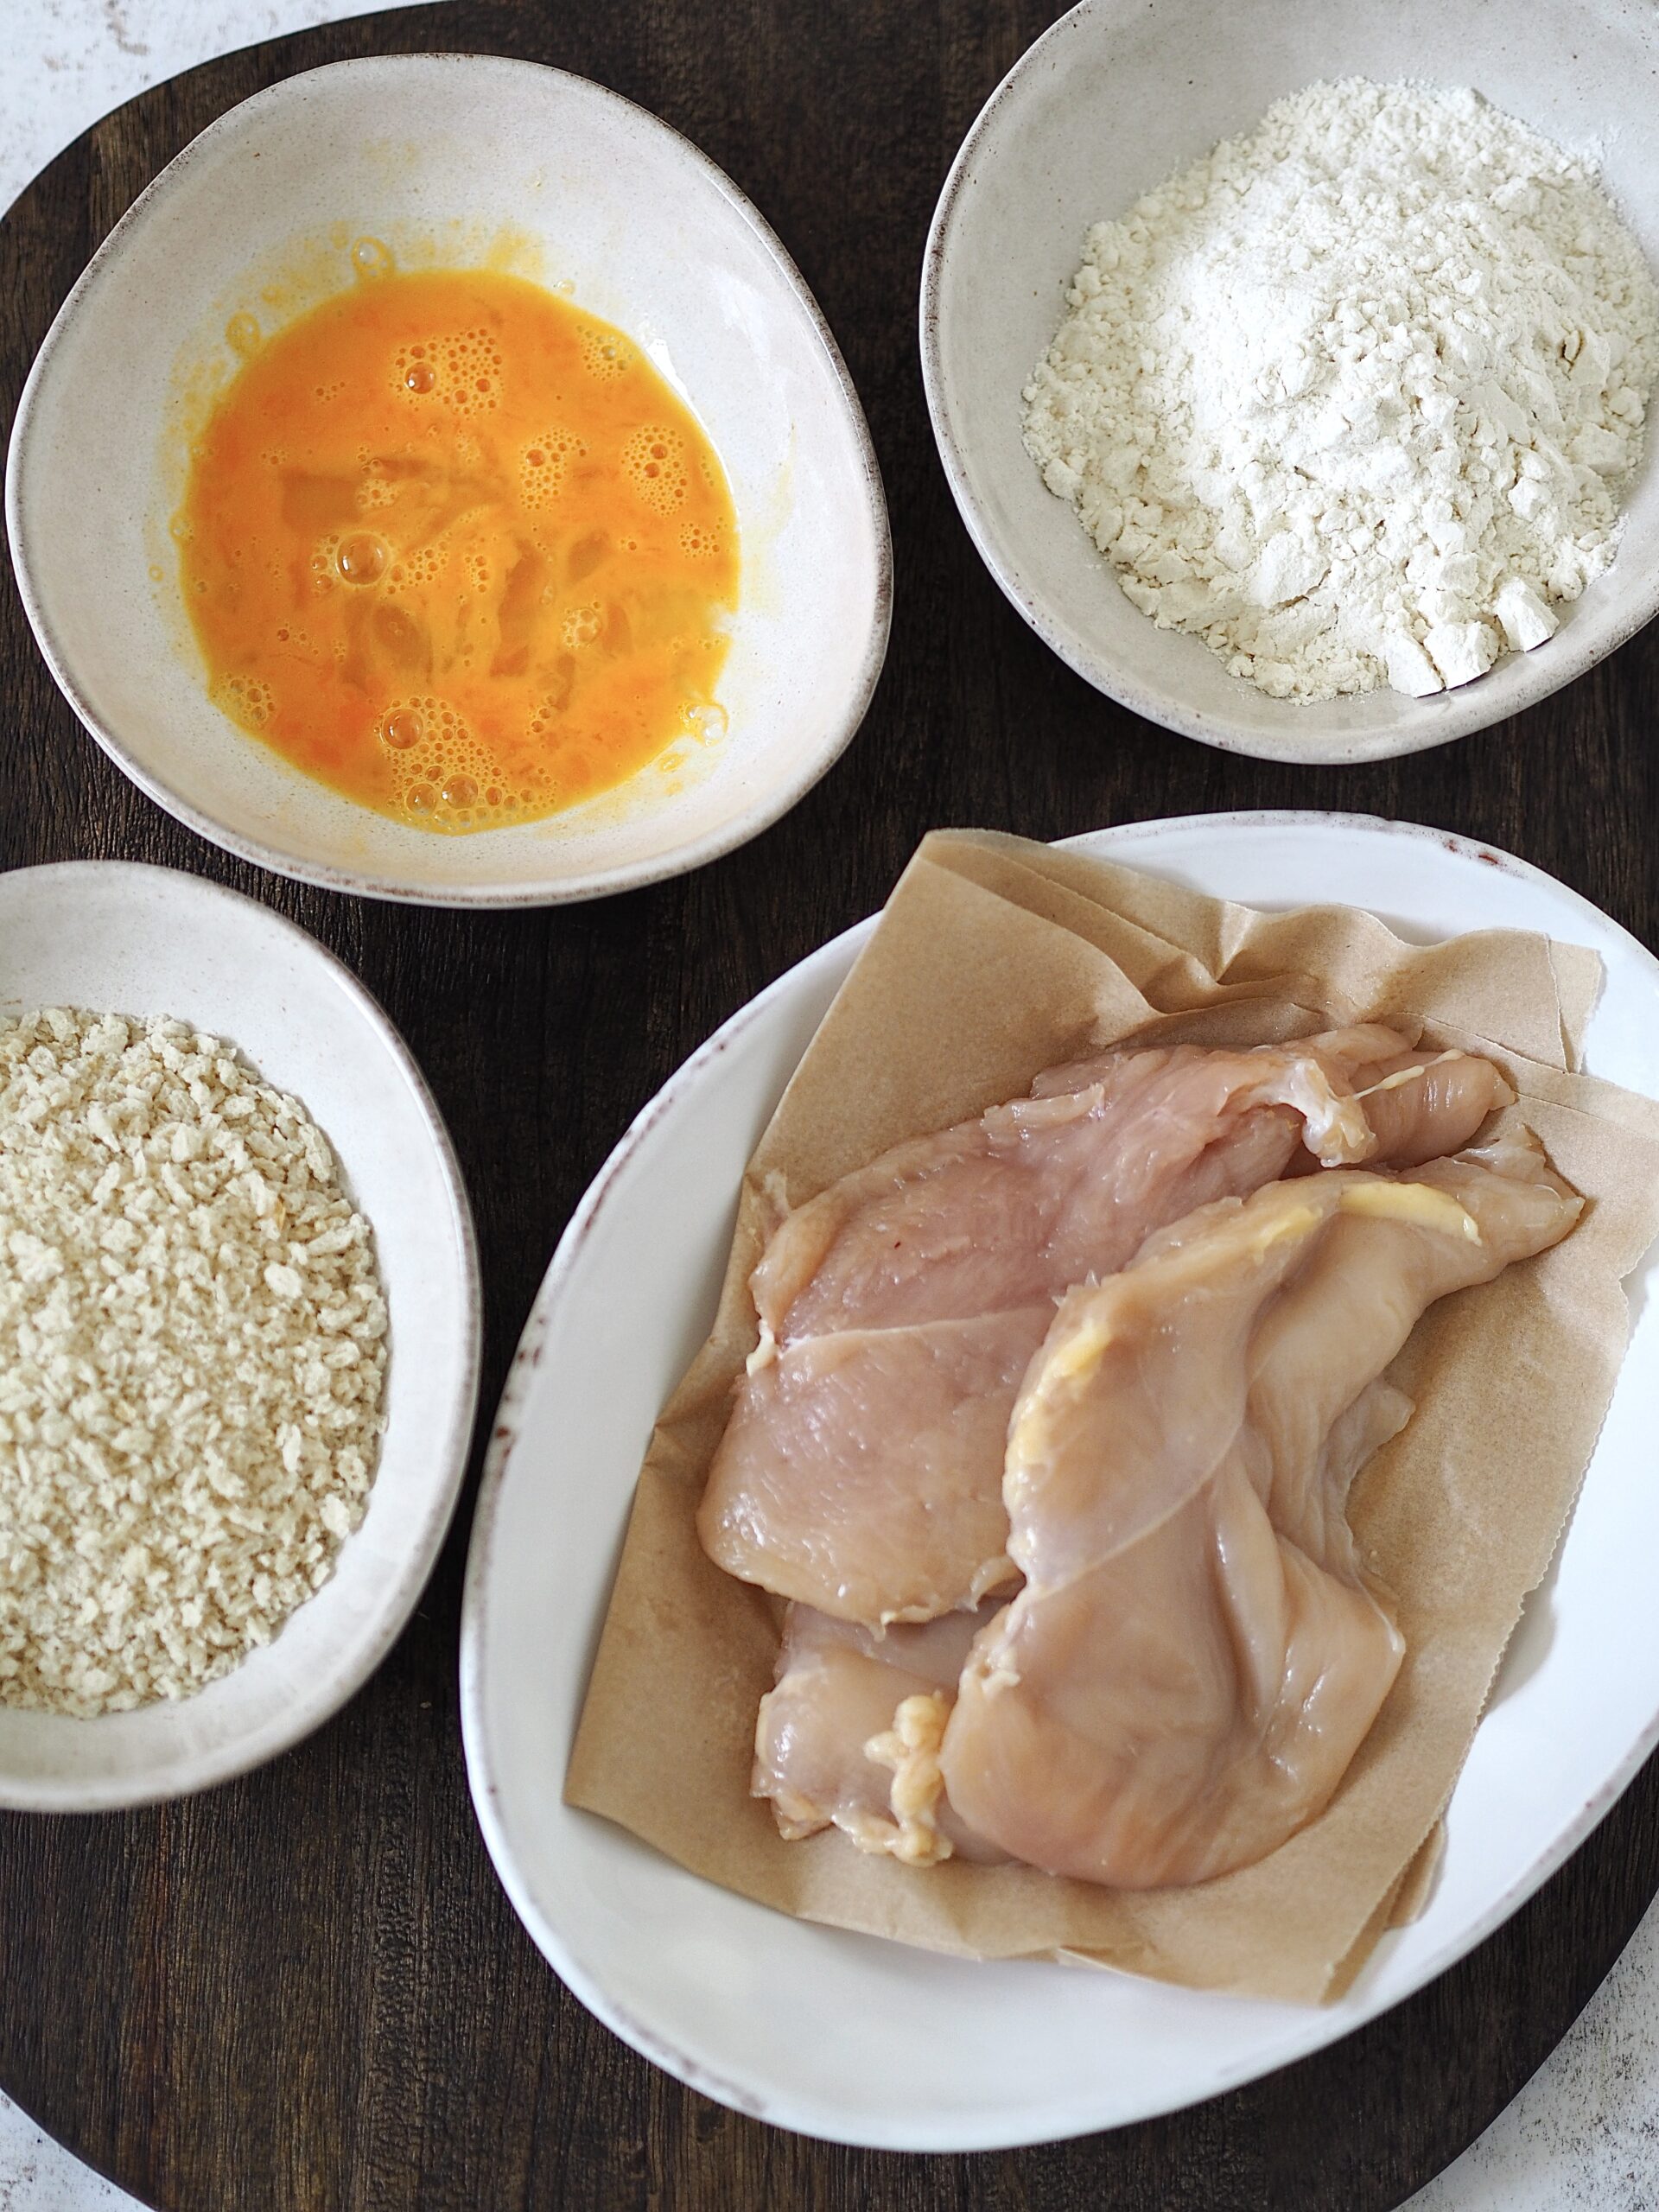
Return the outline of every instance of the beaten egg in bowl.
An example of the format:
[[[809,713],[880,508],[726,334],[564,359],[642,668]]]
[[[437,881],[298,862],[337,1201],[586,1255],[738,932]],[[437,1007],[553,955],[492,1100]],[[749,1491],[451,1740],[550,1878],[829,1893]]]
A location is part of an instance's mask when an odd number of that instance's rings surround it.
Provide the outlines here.
[[[881,666],[891,604],[891,556],[878,467],[851,382],[817,306],[764,218],[695,146],[620,96],[560,71],[486,55],[375,56],[283,79],[212,124],[129,209],[80,278],[49,333],[21,399],[9,454],[7,524],[21,599],[42,652],[76,715],[124,773],[191,829],[262,867],[354,894],[464,906],[565,902],[658,881],[723,855],[778,820],[829,767],[857,729]],[[442,328],[424,315],[360,371],[357,404],[391,410],[372,436],[337,429],[327,466],[299,461],[269,420],[251,427],[241,488],[276,504],[276,534],[257,549],[239,490],[228,504],[243,655],[200,637],[217,582],[192,525],[191,478],[219,416],[337,314],[388,313],[407,283],[482,278],[496,305],[520,282],[569,340],[599,317],[629,376],[558,379],[537,403],[476,295]],[[611,492],[577,475],[602,458],[582,415],[621,399],[632,378],[639,411],[609,450],[646,431]],[[499,491],[414,545],[442,511],[440,479],[476,477],[475,439]],[[282,517],[279,469],[347,479],[321,495],[333,511]],[[646,590],[644,532],[691,595],[670,607]],[[293,388],[308,408],[352,367],[337,346]],[[327,694],[340,667],[364,677],[352,718]],[[422,465],[426,480],[367,469],[358,449]],[[482,410],[446,404],[468,368]],[[691,525],[720,512],[729,531],[689,543]],[[258,490],[257,454],[289,453]],[[528,761],[510,758],[545,704]],[[312,637],[325,600],[341,629]],[[435,550],[448,582],[414,574]],[[575,494],[603,510],[576,527]]]
[[[550,814],[616,785],[678,740],[702,740],[723,720],[715,696],[738,592],[737,519],[720,461],[690,411],[626,334],[541,285],[491,269],[397,271],[380,241],[359,238],[349,251],[356,282],[265,339],[252,315],[237,316],[226,334],[242,362],[193,445],[186,496],[173,522],[185,603],[217,704],[244,730],[340,794],[419,828],[463,833]]]

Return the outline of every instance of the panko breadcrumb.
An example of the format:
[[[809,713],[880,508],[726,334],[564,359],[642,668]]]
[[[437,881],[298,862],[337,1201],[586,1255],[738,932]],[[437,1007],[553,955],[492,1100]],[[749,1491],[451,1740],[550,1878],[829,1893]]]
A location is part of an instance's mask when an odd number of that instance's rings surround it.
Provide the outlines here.
[[[52,1008],[0,1021],[0,1704],[89,1716],[191,1694],[270,1640],[289,1612],[328,1579],[340,1543],[362,1518],[379,1447],[388,1325],[369,1226],[343,1192],[330,1146],[300,1103],[263,1083],[227,1044],[177,1022]]]

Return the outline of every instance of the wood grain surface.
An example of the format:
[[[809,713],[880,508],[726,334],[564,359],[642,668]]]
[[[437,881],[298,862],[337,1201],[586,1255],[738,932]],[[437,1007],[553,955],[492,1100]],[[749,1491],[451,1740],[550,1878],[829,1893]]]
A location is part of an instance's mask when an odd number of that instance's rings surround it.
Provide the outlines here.
[[[774,224],[828,314],[868,409],[892,507],[898,594],[890,656],[868,721],[845,759],[785,822],[748,848],[686,880],[576,909],[467,915],[356,901],[264,875],[192,836],[128,785],[74,721],[36,656],[8,574],[0,614],[0,865],[102,855],[161,861],[227,881],[296,918],[353,965],[409,1039],[450,1122],[479,1217],[487,1303],[485,1421],[556,1237],[626,1121],[711,1029],[779,972],[880,902],[930,826],[974,823],[1048,838],[1124,820],[1238,807],[1325,807],[1403,817],[1486,838],[1541,864],[1655,945],[1659,625],[1531,714],[1450,747],[1370,768],[1296,770],[1220,755],[1138,721],[1074,678],[1023,626],[982,570],[953,511],[928,432],[913,332],[920,253],[936,194],[966,126],[1001,74],[1057,10],[1036,0],[575,0],[560,9],[455,1],[333,27],[217,60],[118,110],[52,164],[0,226],[0,401],[6,422],[47,324],[94,247],[148,180],[213,117],[280,76],[348,55],[440,48],[502,51],[586,73],[663,114],[721,163]],[[155,2205],[211,2212],[276,2208],[529,2208],[1039,2212],[1363,2212],[1396,2205],[1481,2130],[1550,2050],[1611,1963],[1659,1883],[1659,1774],[1650,1766],[1579,1855],[1497,1936],[1416,1999],[1319,2056],[1182,2115],[1086,2140],[1009,2154],[922,2159],[842,2151],[766,2129],[677,2085],[599,2027],[544,1967],[497,1885],[469,1811],[457,1721],[455,1646],[471,1491],[417,1618],[374,1681],[321,1734],[251,1779],[159,1809],[85,1820],[0,1815],[0,2084],[82,2155]]]

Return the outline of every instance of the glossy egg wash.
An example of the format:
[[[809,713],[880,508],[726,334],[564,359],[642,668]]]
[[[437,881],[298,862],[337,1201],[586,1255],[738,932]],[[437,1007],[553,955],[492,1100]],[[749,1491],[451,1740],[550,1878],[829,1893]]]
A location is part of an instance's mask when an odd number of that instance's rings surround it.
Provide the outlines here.
[[[226,332],[243,361],[193,448],[185,499],[173,522],[185,601],[217,702],[236,723],[305,773],[375,810],[429,830],[466,834],[544,817],[615,787],[675,745],[708,743],[726,719],[715,697],[739,589],[735,512],[720,461],[691,413],[626,335],[539,285],[489,270],[395,271],[384,248],[360,240],[352,254],[360,280],[264,340],[247,317]]]

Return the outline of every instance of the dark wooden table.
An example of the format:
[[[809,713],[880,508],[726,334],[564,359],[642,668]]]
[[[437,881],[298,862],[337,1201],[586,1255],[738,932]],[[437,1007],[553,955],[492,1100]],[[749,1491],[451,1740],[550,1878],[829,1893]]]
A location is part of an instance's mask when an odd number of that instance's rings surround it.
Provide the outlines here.
[[[0,226],[0,398],[5,421],[48,321],[92,250],[147,181],[213,118],[281,76],[347,55],[436,48],[497,50],[584,72],[657,111],[707,149],[772,219],[825,308],[867,405],[892,505],[898,601],[887,666],[862,734],[794,814],[747,849],[684,880],[581,908],[484,916],[359,902],[266,876],[193,837],[125,783],[73,719],[37,658],[8,574],[0,604],[0,865],[86,856],[142,857],[226,880],[300,920],[361,974],[410,1042],[451,1124],[479,1217],[488,1313],[482,1417],[486,1420],[546,1259],[578,1197],[628,1119],[702,1038],[781,969],[881,901],[916,841],[931,825],[976,823],[1047,838],[1137,817],[1257,806],[1358,810],[1469,832],[1527,855],[1659,945],[1659,889],[1649,842],[1659,823],[1659,626],[1529,715],[1448,748],[1363,770],[1291,769],[1219,755],[1138,721],[1074,678],[1018,620],[981,568],[954,513],[929,435],[912,330],[920,253],[934,198],[966,126],[1001,74],[1056,11],[1041,0],[588,1],[561,9],[454,1],[346,23],[232,55],[156,88],[97,125],[40,176]],[[1589,1844],[1499,1935],[1416,1999],[1324,2054],[1197,2110],[1092,2139],[1011,2154],[931,2160],[843,2151],[768,2130],[679,2087],[599,2027],[544,1967],[498,1888],[470,1815],[456,1717],[457,1626],[468,1511],[466,1503],[425,1603],[378,1678],[318,1737],[250,1779],[158,1809],[85,1820],[0,1815],[0,2084],[79,2153],[157,2206],[226,2212],[278,2207],[779,2212],[1363,2212],[1396,2205],[1481,2131],[1548,2053],[1607,1971],[1659,1884],[1659,1769],[1650,1764]]]

